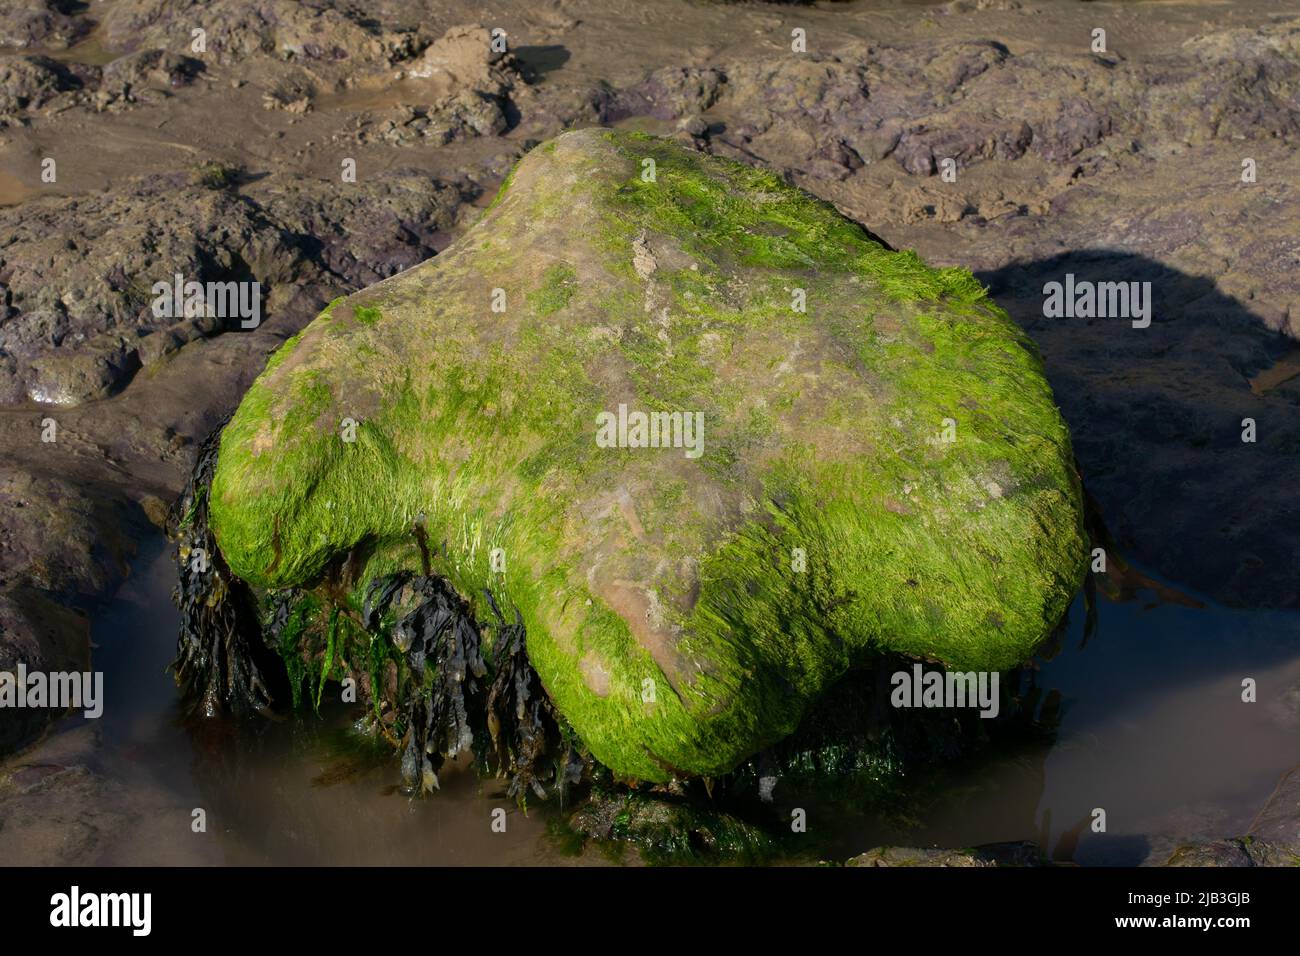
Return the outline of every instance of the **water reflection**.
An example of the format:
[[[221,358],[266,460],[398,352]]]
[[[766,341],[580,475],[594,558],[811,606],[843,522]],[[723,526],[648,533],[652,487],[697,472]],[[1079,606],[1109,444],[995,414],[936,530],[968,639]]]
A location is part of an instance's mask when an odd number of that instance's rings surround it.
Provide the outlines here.
[[[1300,759],[1300,615],[1293,612],[1228,610],[1207,602],[1152,602],[1146,590],[1135,600],[1098,602],[1095,631],[1084,641],[1087,610],[1080,595],[1054,654],[1036,661],[1040,706],[1060,709],[1055,739],[1024,739],[909,782],[904,803],[886,813],[820,804],[818,796],[777,786],[778,804],[806,805],[818,855],[839,860],[881,844],[957,847],[1012,840],[1035,840],[1054,857],[1091,865],[1161,862],[1179,841],[1243,834],[1282,773]],[[351,712],[343,708],[276,722],[183,724],[167,665],[173,652],[178,618],[169,601],[174,572],[162,541],[142,553],[133,576],[93,626],[96,666],[105,672],[106,714],[97,722],[69,719],[60,734],[94,733],[88,765],[102,780],[100,800],[117,801],[118,832],[103,834],[92,863],[503,865],[570,862],[544,834],[552,809],[534,805],[526,816],[503,797],[501,786],[462,766],[442,774],[442,792],[415,802],[397,792],[398,764],[382,752],[367,753],[346,734]],[[497,806],[508,810],[506,834],[492,832],[490,816]],[[1259,703],[1242,703],[1242,679],[1257,681]],[[1107,833],[1092,832],[1093,811],[1106,811]],[[193,832],[194,810],[205,813],[207,833]],[[603,854],[587,853],[578,862],[607,863]],[[59,733],[41,748],[59,747]]]

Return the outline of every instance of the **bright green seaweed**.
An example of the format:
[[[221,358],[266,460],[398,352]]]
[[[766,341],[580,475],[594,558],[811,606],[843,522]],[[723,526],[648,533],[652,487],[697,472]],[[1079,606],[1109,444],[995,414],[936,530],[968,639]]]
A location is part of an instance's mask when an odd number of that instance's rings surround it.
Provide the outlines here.
[[[352,552],[363,557],[356,587],[391,570],[422,568],[417,524],[432,545],[431,564],[488,620],[484,588],[524,617],[528,655],[557,707],[597,758],[621,776],[658,782],[684,774],[717,775],[792,731],[809,704],[850,667],[886,649],[964,669],[1004,669],[1024,659],[1058,621],[1082,578],[1086,553],[1080,490],[1068,436],[1032,345],[965,269],[930,270],[912,252],[890,252],[836,212],[771,175],[642,135],[591,129],[565,134],[524,157],[484,218],[438,258],[337,302],[273,356],[224,431],[212,492],[211,525],[230,569],[255,586],[313,588]],[[596,416],[619,408],[703,414],[704,455],[690,460],[680,448],[597,448]]]

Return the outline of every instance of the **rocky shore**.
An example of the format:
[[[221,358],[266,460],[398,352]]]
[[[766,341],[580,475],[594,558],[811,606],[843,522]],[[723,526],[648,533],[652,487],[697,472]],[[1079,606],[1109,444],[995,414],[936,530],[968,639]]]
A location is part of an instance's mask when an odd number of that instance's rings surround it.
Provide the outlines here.
[[[1300,458],[1300,255],[1295,236],[1300,200],[1293,155],[1300,128],[1300,19],[1286,2],[1149,4],[1016,0],[1002,2],[761,4],[557,2],[497,5],[490,20],[469,4],[388,0],[364,17],[345,3],[282,4],[213,0],[184,7],[161,0],[104,0],[79,7],[43,0],[0,13],[0,613],[0,668],[77,669],[89,658],[87,617],[121,582],[139,542],[157,533],[206,436],[234,409],[271,352],[331,301],[434,257],[469,229],[520,155],[567,128],[606,125],[660,133],[700,151],[772,171],[933,265],[969,267],[1039,348],[1083,477],[1117,552],[1201,596],[1229,606],[1300,608],[1300,513],[1294,498]],[[150,286],[179,272],[205,282],[258,282],[265,298],[256,330],[204,317],[158,318],[150,308]],[[1142,329],[1118,318],[1047,318],[1042,287],[1070,274],[1083,281],[1152,283],[1152,324]],[[39,736],[44,720],[0,713],[0,752],[16,750]],[[1245,838],[1206,852],[1256,858]],[[504,30],[505,50],[493,50],[491,30]],[[806,36],[805,52],[791,50],[794,30]],[[1255,441],[1243,442],[1244,420],[1255,422]]]

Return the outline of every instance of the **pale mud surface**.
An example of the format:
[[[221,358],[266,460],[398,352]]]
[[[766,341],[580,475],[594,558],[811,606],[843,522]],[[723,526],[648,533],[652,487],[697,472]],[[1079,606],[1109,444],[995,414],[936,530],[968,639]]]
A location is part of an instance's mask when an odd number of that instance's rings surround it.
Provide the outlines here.
[[[721,5],[688,2],[382,3],[114,0],[72,5],[45,0],[0,11],[0,638],[0,666],[82,667],[102,600],[115,593],[190,466],[197,443],[230,411],[270,351],[329,301],[438,253],[473,221],[517,156],[568,126],[623,125],[673,135],[702,149],[779,170],[899,248],[914,248],[932,264],[970,266],[1039,343],[1087,483],[1118,549],[1176,587],[1200,594],[1207,608],[1176,610],[1185,641],[1152,639],[1142,614],[1111,633],[1145,683],[1128,691],[1080,689],[1120,727],[1139,710],[1167,729],[1206,706],[1202,682],[1268,666],[1278,696],[1295,683],[1295,610],[1300,608],[1300,414],[1300,169],[1300,13],[1288,2],[1080,3],[1057,0]],[[1239,836],[1300,744],[1242,725],[1199,765],[1206,779],[1250,779],[1232,794],[1206,795],[1152,813],[1186,819],[1141,824],[1160,840]],[[263,326],[249,333],[202,321],[154,319],[145,289],[177,272],[207,280],[258,279],[265,293]],[[1044,319],[1041,286],[1068,273],[1098,281],[1151,280],[1155,302],[1151,328],[1134,330],[1124,319]],[[93,788],[126,787],[120,805],[153,827],[193,801],[166,781],[156,789],[90,768],[85,776],[40,772],[67,800],[109,805]],[[79,724],[18,761],[89,768],[108,731]],[[9,776],[3,832],[40,837]],[[1032,767],[1021,804],[1053,792],[1058,751]],[[1277,654],[1213,656],[1261,629],[1283,643]],[[511,55],[489,59],[470,24],[506,29]],[[1137,771],[1112,741],[1098,750],[1116,787]],[[924,835],[939,843],[971,835],[936,812]],[[5,717],[0,750],[40,729]],[[846,853],[908,836],[852,832]],[[167,657],[158,646],[133,662],[152,675]],[[1086,653],[1059,680],[1088,682]],[[1107,30],[1107,54],[1088,51],[1092,28]],[[789,52],[793,28],[807,30],[808,53]],[[935,174],[945,157],[958,160],[956,183]],[[1258,442],[1241,443],[1241,420],[1257,421]],[[191,30],[207,30],[207,52],[190,50]],[[357,183],[339,180],[344,158],[356,160]],[[1068,800],[1053,812],[1054,828],[1078,809]],[[1261,766],[1220,767],[1238,751]],[[40,441],[45,418],[57,422],[57,442]],[[1242,160],[1254,159],[1257,182],[1241,182]],[[57,181],[42,182],[42,159],[56,161]],[[1191,767],[1189,743],[1172,760]],[[100,641],[129,642],[134,627]]]

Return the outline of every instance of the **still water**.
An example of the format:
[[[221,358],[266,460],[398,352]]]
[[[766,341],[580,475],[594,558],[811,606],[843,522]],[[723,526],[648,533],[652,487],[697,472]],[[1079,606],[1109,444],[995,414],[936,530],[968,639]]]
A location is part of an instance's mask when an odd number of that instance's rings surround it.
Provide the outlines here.
[[[903,814],[820,809],[809,793],[809,832],[816,835],[816,856],[837,861],[881,844],[959,847],[1009,840],[1033,840],[1055,858],[1090,865],[1160,863],[1179,842],[1243,834],[1283,773],[1300,760],[1300,614],[1155,602],[1138,600],[1099,603],[1097,629],[1084,642],[1082,597],[1074,605],[1064,643],[1051,660],[1039,660],[1039,686],[1062,695],[1063,716],[1055,739],[994,751],[942,774]],[[241,733],[223,724],[199,733],[182,725],[168,665],[174,650],[178,619],[169,599],[175,572],[161,540],[144,548],[130,579],[93,623],[94,665],[104,672],[106,704],[99,721],[68,718],[45,742],[8,764],[67,765],[69,749],[94,781],[33,812],[7,821],[5,863],[328,864],[494,865],[610,863],[604,852],[565,857],[546,831],[555,809],[533,803],[525,814],[504,797],[501,785],[466,768],[443,768],[441,792],[414,802],[397,791],[397,761],[378,754],[366,760],[347,744],[348,712],[304,716]],[[96,831],[69,847],[56,815],[61,812]],[[1258,703],[1242,703],[1242,679],[1249,677],[1258,685]],[[24,818],[49,830],[39,839],[21,840]],[[506,833],[492,832],[495,808],[506,809]],[[1106,833],[1089,828],[1096,808],[1106,811]],[[206,831],[195,832],[195,810],[206,819]]]

